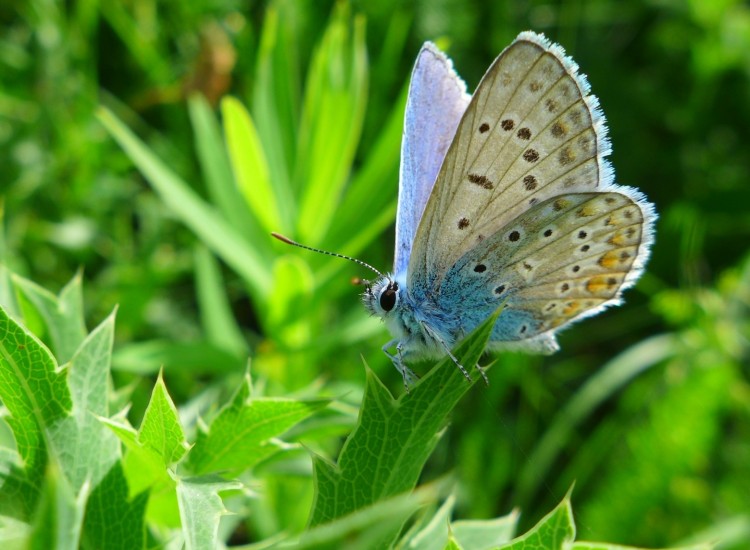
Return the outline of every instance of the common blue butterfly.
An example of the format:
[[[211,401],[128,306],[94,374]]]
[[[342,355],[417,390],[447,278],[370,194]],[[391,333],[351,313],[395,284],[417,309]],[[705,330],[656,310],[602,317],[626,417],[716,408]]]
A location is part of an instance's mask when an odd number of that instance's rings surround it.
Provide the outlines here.
[[[532,32],[524,32],[495,59],[471,97],[446,56],[433,43],[424,43],[413,70],[407,102],[402,148],[393,274],[382,274],[362,261],[380,276],[366,286],[362,301],[368,311],[384,320],[394,338],[383,347],[408,385],[415,377],[405,363],[406,359],[450,356],[468,379],[468,373],[450,352],[452,347],[504,304],[490,338],[490,348],[550,353],[558,349],[555,333],[566,325],[619,303],[621,291],[635,284],[649,255],[656,215],[652,205],[635,189],[614,184],[613,168],[605,158],[611,152],[605,122],[596,97],[589,94],[589,83],[561,47]],[[306,247],[275,234],[287,243]]]

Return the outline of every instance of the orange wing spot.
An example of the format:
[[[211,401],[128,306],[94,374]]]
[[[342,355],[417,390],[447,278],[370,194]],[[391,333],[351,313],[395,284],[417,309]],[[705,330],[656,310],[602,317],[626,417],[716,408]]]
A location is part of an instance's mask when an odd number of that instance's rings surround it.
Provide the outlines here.
[[[620,261],[620,254],[616,251],[610,251],[602,255],[598,260],[598,264],[605,269],[610,270],[616,268]]]
[[[576,301],[571,301],[566,303],[562,313],[564,316],[568,317],[572,316],[576,314],[581,310],[581,306],[580,302]]]
[[[588,280],[586,284],[586,289],[589,293],[597,295],[603,294],[604,296],[609,297],[613,295],[614,291],[616,291],[620,282],[617,277],[601,275],[603,276],[595,276]]]
[[[576,215],[578,217],[590,217],[598,213],[598,210],[595,204],[587,203],[577,210]]]
[[[570,201],[566,199],[560,198],[559,198],[554,201],[553,206],[553,210],[556,211],[561,211],[569,207],[570,205]]]

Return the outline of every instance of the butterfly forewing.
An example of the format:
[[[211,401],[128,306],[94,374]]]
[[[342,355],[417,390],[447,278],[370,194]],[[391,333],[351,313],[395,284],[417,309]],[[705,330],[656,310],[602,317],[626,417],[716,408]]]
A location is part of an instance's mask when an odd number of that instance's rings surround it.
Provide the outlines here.
[[[451,266],[480,240],[491,235],[536,204],[556,195],[606,188],[611,181],[611,171],[603,156],[609,153],[604,126],[594,97],[587,96],[588,86],[573,62],[563,56],[562,50],[531,33],[523,33],[495,61],[479,85],[456,132],[419,225],[409,266],[409,282],[414,290],[429,293],[435,289]]]
[[[467,94],[465,85],[455,72],[450,61],[432,44],[428,42],[423,47],[419,54],[412,74],[407,102],[401,154],[401,166],[397,217],[396,222],[396,243],[394,261],[394,273],[399,274],[406,271],[412,245],[418,224],[436,179],[440,166],[471,96]]]

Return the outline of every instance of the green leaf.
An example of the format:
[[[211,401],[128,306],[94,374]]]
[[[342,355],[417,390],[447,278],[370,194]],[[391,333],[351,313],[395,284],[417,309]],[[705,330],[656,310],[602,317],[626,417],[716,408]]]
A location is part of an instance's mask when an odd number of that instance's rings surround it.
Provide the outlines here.
[[[250,212],[236,184],[229,158],[224,144],[222,131],[211,107],[202,95],[193,95],[188,101],[189,113],[195,136],[195,148],[204,178],[207,191],[212,203],[218,207],[222,214],[235,230],[245,237],[247,241],[261,246],[267,235]]]
[[[188,455],[185,466],[194,474],[203,474],[221,471],[238,472],[246,470],[277,451],[281,448],[280,443],[272,439],[279,436],[296,424],[327,405],[327,400],[306,401],[278,398],[252,398],[250,379],[246,376],[245,381],[238,390],[231,402],[222,409],[213,421],[207,431],[199,431],[195,444]]]
[[[455,497],[451,495],[425,525],[415,530],[406,537],[399,541],[399,547],[406,548],[418,548],[422,550],[441,549],[453,546],[474,550],[481,550],[495,548],[511,540],[514,535],[519,515],[517,511],[511,512],[509,515],[490,520],[467,520],[451,522],[451,517],[455,503]]]
[[[49,429],[50,440],[63,470],[76,494],[87,483],[92,487],[96,486],[120,457],[120,446],[113,434],[98,421],[97,416],[109,416],[107,397],[115,318],[113,313],[93,331],[86,338],[71,360],[68,370],[68,382],[73,403],[72,414]]]
[[[376,550],[389,547],[394,532],[398,531],[403,523],[419,508],[432,503],[438,498],[438,488],[434,483],[419,488],[414,491],[387,498],[330,522],[313,527],[298,537],[280,546],[298,549],[345,548],[355,550]]]
[[[195,253],[196,278],[197,294],[203,326],[209,341],[220,348],[225,349],[239,356],[246,356],[249,348],[233,313],[226,292],[226,286],[223,281],[220,268],[215,258],[205,247],[196,246]]]
[[[88,497],[88,486],[76,496],[76,492],[52,461],[45,475],[45,482],[40,503],[35,513],[33,528],[28,545],[29,549],[46,550],[52,548],[59,550],[77,550],[79,546],[84,517],[86,501]]]
[[[302,116],[300,124],[296,170],[294,178],[296,189],[303,193],[298,222],[298,234],[304,243],[318,244],[327,231],[336,211],[340,196],[350,171],[359,140],[365,112],[367,81],[367,60],[364,36],[364,20],[357,16],[351,24],[348,4],[341,3],[337,6],[321,43],[314,52],[306,84]]]
[[[199,550],[205,549],[218,548],[218,529],[221,516],[228,513],[218,493],[222,491],[241,489],[242,485],[238,482],[230,482],[216,476],[207,476],[190,478],[177,478],[176,483],[179,509],[185,546],[188,550],[194,549]]]
[[[264,298],[270,291],[272,283],[269,270],[265,268],[268,263],[260,250],[252,246],[209,205],[203,200],[141,141],[109,110],[100,107],[98,114],[98,118],[126,152],[167,204],[175,213],[204,243],[238,273],[248,284],[255,300],[260,304],[264,303]]]
[[[488,520],[462,520],[456,521],[451,524],[452,535],[463,548],[477,550],[494,548],[511,540],[515,534],[519,516],[519,512],[515,510],[508,515]]]
[[[227,146],[236,180],[247,204],[262,227],[269,233],[273,231],[288,231],[291,227],[291,220],[294,215],[293,209],[294,199],[291,194],[279,195],[286,187],[272,186],[269,170],[262,144],[249,113],[237,99],[227,96],[221,101],[221,106]],[[285,206],[283,216],[281,204]]]
[[[314,458],[315,485],[316,493],[310,520],[312,526],[328,522],[385,498],[413,489],[424,465],[438,440],[447,416],[463,395],[480,376],[474,366],[483,352],[498,312],[483,323],[456,348],[455,355],[471,373],[472,383],[467,381],[448,356],[436,365],[410,392],[395,400],[374,374],[368,368],[366,387],[358,424],[344,445],[337,464],[332,464],[319,457]]]
[[[503,550],[527,550],[531,548],[543,548],[547,550],[562,550],[572,543],[575,537],[575,528],[569,496],[568,494],[559,505],[542,519],[539,523],[527,533],[500,547]]]
[[[44,431],[64,419],[70,413],[72,402],[64,372],[58,369],[50,351],[34,336],[8,316],[4,309],[0,308],[0,398],[10,414],[5,420],[13,432],[18,452],[23,464],[23,474],[13,469],[9,472],[23,487],[25,478],[38,487],[47,465],[48,451]],[[16,482],[0,488],[0,502],[6,498],[2,494],[17,488]],[[27,503],[35,501],[35,494],[15,494]]]
[[[295,163],[299,102],[299,71],[297,50],[300,42],[298,23],[300,5],[290,2],[278,1],[272,3],[266,11],[258,49],[254,82],[252,104],[253,116],[266,153],[274,187],[283,191],[277,192],[277,196],[291,196],[291,170]]]
[[[90,549],[125,550],[137,550],[145,547],[145,526],[144,519],[146,504],[148,500],[148,492],[143,492],[129,499],[128,485],[120,464],[116,463],[101,482],[93,491],[88,501],[84,522],[84,528],[82,540],[84,548]]]
[[[179,418],[177,410],[168,393],[161,372],[155,385],[148,405],[145,412],[138,436],[138,442],[143,446],[155,452],[161,459],[165,468],[179,461],[187,451],[188,445]]]
[[[58,297],[28,280],[16,275],[12,277],[14,285],[35,308],[44,321],[51,340],[51,346],[60,365],[68,361],[86,336],[86,331],[83,321],[83,310],[81,276],[79,272],[61,291]]]

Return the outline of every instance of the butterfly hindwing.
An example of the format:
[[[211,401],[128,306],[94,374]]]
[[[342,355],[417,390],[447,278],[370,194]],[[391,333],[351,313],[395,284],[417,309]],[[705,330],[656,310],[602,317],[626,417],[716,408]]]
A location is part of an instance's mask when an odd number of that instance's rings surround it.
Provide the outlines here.
[[[491,339],[495,342],[517,342],[530,339],[533,346],[554,350],[555,345],[552,331],[566,323],[600,311],[605,306],[617,303],[620,292],[637,278],[642,268],[647,235],[644,223],[648,214],[632,191],[622,188],[625,192],[590,192],[566,194],[551,198],[534,206],[492,235],[482,239],[449,270],[439,291],[439,308],[461,303],[461,326],[472,327],[504,303],[505,307]]]
[[[407,101],[401,157],[399,193],[396,226],[396,242],[394,262],[394,273],[405,273],[418,223],[431,192],[444,157],[471,96],[467,94],[465,84],[455,72],[449,59],[431,43],[427,42],[420,51],[412,74]]]

